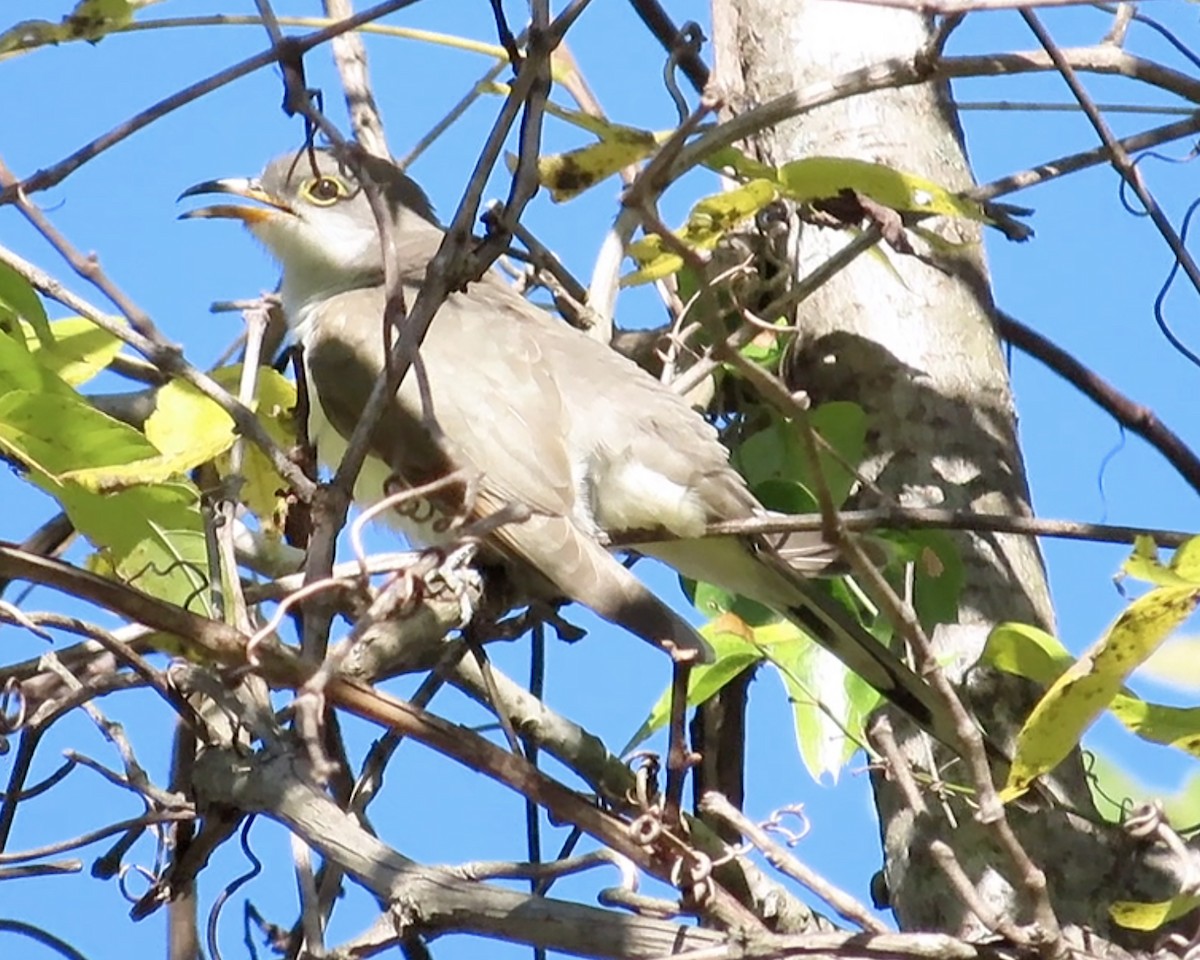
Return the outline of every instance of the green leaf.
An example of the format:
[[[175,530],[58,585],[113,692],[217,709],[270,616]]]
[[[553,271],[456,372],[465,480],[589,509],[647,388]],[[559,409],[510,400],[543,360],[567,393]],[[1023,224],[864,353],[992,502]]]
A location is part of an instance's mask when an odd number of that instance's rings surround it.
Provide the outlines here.
[[[912,587],[914,608],[923,627],[930,631],[939,624],[956,622],[959,615],[959,601],[965,580],[965,571],[960,554],[953,540],[944,530],[912,530],[888,535],[884,538],[901,561],[912,564],[914,575]]]
[[[19,344],[24,344],[24,338],[16,336],[20,330],[20,321],[27,323],[36,334],[38,340],[45,345],[50,339],[48,319],[40,298],[30,283],[10,265],[0,262],[0,332],[7,333]]]
[[[703,198],[694,205],[683,228],[675,234],[683,245],[696,250],[712,250],[727,232],[778,198],[778,188],[769,180],[754,180],[737,188]],[[630,286],[661,279],[678,271],[684,264],[682,256],[669,249],[662,237],[652,234],[630,245],[627,253],[639,263],[639,269],[621,279],[621,286]]]
[[[84,470],[114,469],[157,452],[145,437],[135,429],[98,411],[73,392],[39,392],[17,389],[0,396],[0,450],[4,455],[53,478],[61,478],[73,471]]]
[[[197,489],[190,483],[178,482],[139,486],[104,495],[68,482],[48,491],[57,496],[75,526],[96,546],[115,577],[154,596],[207,615],[212,613],[207,588],[208,562]]]
[[[859,464],[864,456],[867,425],[866,413],[859,405],[846,401],[837,401],[819,405],[809,413],[811,427],[827,441],[843,462],[855,465]],[[829,489],[835,506],[842,506],[858,479],[839,460],[823,449],[818,449],[818,457],[821,473]],[[814,489],[815,474],[804,453],[806,472],[801,478],[810,489]]]
[[[694,707],[706,701],[742,672],[762,659],[763,653],[752,641],[753,633],[748,626],[735,616],[726,614],[719,617],[699,630],[714,649],[715,659],[713,663],[692,669],[689,679],[687,701],[688,707]],[[670,715],[670,687],[660,697],[641,726],[621,752],[623,756],[669,722]]]
[[[819,509],[815,496],[799,481],[778,479],[769,479],[753,485],[752,489],[757,499],[770,510],[786,514],[803,514],[814,513]]]
[[[50,339],[45,342],[41,341],[32,325],[25,323],[23,327],[27,349],[47,368],[71,386],[77,387],[87,382],[107,367],[120,350],[123,342],[85,317],[71,317],[54,321],[49,324]]]
[[[776,330],[762,330],[738,352],[746,358],[768,370],[776,370],[785,351],[792,338],[793,331],[786,317],[775,318],[773,324]],[[731,364],[730,369],[736,370]]]
[[[12,336],[0,331],[0,395],[13,391],[26,391],[39,394],[54,394],[79,399],[79,395],[43,362],[29,351],[24,336]]]
[[[1156,588],[1131,603],[1096,644],[1059,678],[1036,706],[1017,737],[1017,751],[1001,796],[1006,802],[1023,794],[1036,778],[1056,766],[1078,742],[1083,733],[1121,690],[1125,679],[1134,668],[1148,657],[1168,635],[1192,613],[1200,596],[1200,587],[1167,586]]]
[[[73,40],[85,40],[92,43],[97,42],[109,33],[128,25],[132,21],[134,10],[148,0],[136,3],[131,0],[81,0],[74,9],[57,24],[46,20],[28,20],[20,22],[0,35],[0,54],[67,42]]]
[[[788,163],[779,169],[778,180],[786,196],[798,202],[805,202],[834,197],[846,190],[852,190],[895,210],[908,213],[960,217],[981,222],[990,222],[982,206],[942,187],[930,180],[880,164],[854,159],[830,157],[810,157]]]
[[[810,492],[814,490],[815,473],[800,434],[801,426],[780,417],[773,417],[769,425],[746,439],[734,452],[735,462],[754,491],[768,480],[785,480],[799,483]],[[856,464],[861,461],[865,448],[866,416],[861,407],[849,402],[832,402],[820,406],[809,413],[809,421],[813,429],[829,443],[847,463]],[[844,503],[856,481],[855,475],[824,449],[818,451],[818,461],[835,506]]]
[[[802,761],[812,777],[818,781],[827,773],[836,781],[841,770],[863,742],[865,718],[881,701],[880,695],[798,627],[787,620],[777,620],[775,624],[755,630],[755,638],[767,652],[768,659],[780,674],[793,709],[794,733]]]
[[[981,657],[981,661],[1005,672],[1024,677],[1048,687],[1074,663],[1074,659],[1058,639],[1035,626],[1012,622],[999,624],[991,631]]]
[[[773,181],[776,177],[776,169],[753,159],[735,147],[725,147],[711,153],[703,162],[704,166],[719,173],[731,170],[739,178],[747,181],[759,179]]]
[[[1200,906],[1200,896],[1192,895],[1181,895],[1167,901],[1146,903],[1129,901],[1116,901],[1109,908],[1109,914],[1117,924],[1128,929],[1147,931],[1157,930],[1164,925],[1189,914]]]

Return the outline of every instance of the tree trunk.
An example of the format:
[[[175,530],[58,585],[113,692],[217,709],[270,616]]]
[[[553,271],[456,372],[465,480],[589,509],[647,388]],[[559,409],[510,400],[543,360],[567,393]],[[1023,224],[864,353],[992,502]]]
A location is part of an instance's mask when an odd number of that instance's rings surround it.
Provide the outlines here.
[[[802,305],[797,321],[802,332],[789,377],[817,403],[846,398],[866,408],[871,424],[866,472],[888,497],[903,504],[1021,515],[1031,512],[1007,373],[993,324],[990,282],[976,225],[956,222],[947,227],[949,239],[971,244],[939,267],[888,252],[895,273],[874,257],[862,257]],[[714,0],[715,83],[734,110],[893,57],[911,58],[927,45],[929,21],[911,12],[832,0]],[[927,84],[848,98],[763,132],[749,148],[770,165],[812,155],[842,156],[881,162],[959,190],[972,182],[948,88]],[[1012,737],[1034,700],[1027,683],[972,667],[994,622],[1012,619],[1054,629],[1041,557],[1034,540],[1018,536],[961,534],[954,537],[967,571],[957,624],[938,629],[934,642],[986,729],[1002,743]],[[984,931],[927,853],[932,839],[948,840],[984,901],[998,913],[1024,923],[1032,918],[1013,882],[1013,870],[966,808],[958,811],[954,827],[936,802],[928,815],[917,816],[886,776],[873,781],[887,859],[885,873],[890,900],[903,929],[936,929],[971,937]],[[1026,814],[1009,810],[1021,839],[1046,872],[1060,920],[1108,932],[1107,905],[1116,895],[1118,869],[1136,860],[1111,830],[1039,808]],[[804,225],[795,269],[801,276],[846,242],[845,233]],[[1058,789],[1085,815],[1096,818],[1077,755],[1060,767]],[[913,731],[897,727],[907,756],[916,764],[926,755]],[[964,781],[961,766],[946,775]]]

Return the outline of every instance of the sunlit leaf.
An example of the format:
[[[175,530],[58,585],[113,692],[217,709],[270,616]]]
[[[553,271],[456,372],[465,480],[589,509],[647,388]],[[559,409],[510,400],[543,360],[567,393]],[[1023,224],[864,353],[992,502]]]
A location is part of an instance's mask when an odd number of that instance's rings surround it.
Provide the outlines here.
[[[715,654],[715,662],[692,669],[689,679],[687,703],[691,708],[705,702],[743,671],[762,659],[763,653],[753,642],[753,631],[735,615],[725,614],[701,628],[700,632],[709,642]],[[641,726],[621,752],[624,755],[669,722],[671,692],[669,687],[660,697]]]
[[[544,155],[538,158],[539,181],[550,190],[551,199],[557,203],[571,199],[624,168],[650,155],[658,146],[653,140],[648,144],[615,140],[603,140],[594,144],[564,153]]]
[[[808,157],[785,164],[779,170],[778,181],[788,197],[801,203],[836,196],[844,190],[851,190],[899,212],[960,217],[987,223],[988,219],[981,204],[964,198],[925,178],[886,166],[857,159],[829,157]]]
[[[1116,901],[1109,907],[1109,914],[1116,923],[1125,928],[1146,931],[1153,931],[1172,921],[1189,914],[1200,905],[1200,896],[1190,895],[1182,895],[1167,901],[1146,903],[1127,901]]]
[[[683,228],[675,233],[678,241],[688,248],[699,250],[711,250],[727,232],[774,201],[779,195],[777,186],[769,180],[755,180],[728,191],[703,198],[694,205]],[[677,271],[683,266],[683,257],[671,249],[661,236],[650,235],[630,245],[627,253],[639,263],[639,270],[622,278],[621,286],[629,286],[660,279]]]
[[[23,333],[14,337],[0,331],[0,395],[13,391],[26,391],[39,394],[55,394],[80,400],[78,394],[43,362],[29,351]]]
[[[98,411],[78,396],[56,392],[43,393],[24,390],[13,390],[0,397],[0,450],[8,457],[58,479],[74,471],[114,469],[157,453],[155,449],[137,430]]]
[[[1075,660],[1056,637],[1032,625],[1010,622],[995,626],[989,636],[980,661],[1006,672],[1032,680],[1043,686],[1049,687]]]
[[[243,457],[240,474],[243,481],[239,488],[238,497],[258,518],[263,532],[272,536],[281,536],[286,514],[286,498],[287,484],[257,445],[248,442],[243,445]],[[254,409],[266,431],[282,448],[287,449],[296,443],[297,433],[294,415],[296,404],[296,385],[274,369],[264,367],[257,370]],[[232,393],[237,393],[242,367],[237,365],[212,372],[213,378]],[[221,476],[228,476],[232,469],[229,453],[217,457],[217,468]]]
[[[1193,584],[1200,584],[1200,537],[1192,537],[1175,549],[1169,564],[1169,569],[1175,574],[1187,582]]]
[[[863,737],[865,718],[881,701],[880,695],[852,672],[837,658],[790,621],[778,620],[775,624],[755,630],[756,641],[760,643],[783,680],[793,712],[794,733],[801,759],[814,780],[828,774],[836,781],[841,770],[858,749]]]
[[[30,20],[22,21],[0,34],[0,54],[75,40],[98,41],[108,34],[129,24],[136,9],[145,4],[127,0],[80,0],[72,11],[57,23],[44,20]]]
[[[1197,582],[1193,579],[1176,569],[1174,557],[1169,565],[1162,564],[1158,557],[1158,549],[1153,539],[1145,535],[1139,535],[1135,540],[1133,551],[1121,566],[1121,575],[1159,586],[1187,586]],[[1186,559],[1192,554],[1189,550],[1185,555],[1184,571],[1192,567],[1192,562]],[[1196,541],[1196,537],[1187,542],[1193,545]],[[1185,543],[1177,552],[1184,550]]]
[[[1006,801],[1020,796],[1036,778],[1056,766],[1078,742],[1084,732],[1120,691],[1126,678],[1194,609],[1200,593],[1200,587],[1157,587],[1132,602],[1096,644],[1057,680],[1034,709],[1018,736],[1016,754],[1002,796]]]
[[[1134,733],[1143,739],[1173,747],[1200,758],[1200,707],[1184,708],[1150,703],[1137,697],[1118,694],[1110,705],[1110,710],[1118,720]]]
[[[72,317],[54,321],[49,324],[50,339],[44,343],[40,341],[32,325],[22,324],[28,349],[37,355],[39,361],[71,386],[80,386],[101,372],[119,352],[122,345],[121,340],[84,317]]]
[[[24,345],[24,338],[20,335],[20,321],[27,323],[42,344],[49,342],[49,321],[40,298],[30,283],[10,265],[0,262],[0,332],[9,334],[20,345]]]
[[[1044,686],[1050,686],[1074,663],[1074,659],[1055,637],[1033,626],[1015,623],[1005,623],[993,628],[980,661],[1010,673],[1025,677]],[[1108,710],[1133,733],[1143,739],[1174,747],[1200,757],[1200,708],[1182,708],[1147,702],[1123,686],[1112,698]]]

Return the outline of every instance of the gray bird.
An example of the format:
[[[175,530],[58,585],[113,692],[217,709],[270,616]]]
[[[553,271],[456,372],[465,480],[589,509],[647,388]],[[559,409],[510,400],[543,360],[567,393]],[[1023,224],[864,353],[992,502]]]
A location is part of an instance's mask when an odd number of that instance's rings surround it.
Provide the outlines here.
[[[928,685],[808,579],[828,565],[828,549],[815,534],[788,540],[788,563],[765,537],[702,538],[707,524],[765,514],[733,467],[713,427],[676,395],[632,362],[526,301],[492,273],[445,300],[420,347],[440,436],[425,428],[417,380],[410,372],[382,418],[354,492],[361,504],[380,500],[390,476],[417,487],[463,467],[481,479],[467,508],[479,519],[514,503],[527,509],[527,519],[498,526],[487,535],[486,550],[503,561],[530,596],[579,601],[606,619],[674,653],[708,658],[707,644],[686,621],[654,595],[602,545],[598,535],[659,530],[671,539],[637,546],[687,576],[758,601],[792,620],[934,736],[956,744],[953,720]],[[240,219],[283,265],[281,295],[288,324],[302,347],[311,392],[309,433],[323,462],[337,466],[385,360],[383,264],[378,229],[369,202],[349,168],[328,151],[309,151],[276,158],[257,179],[223,179],[197,184],[181,195],[224,194],[259,202],[259,206],[216,204],[183,216]],[[444,234],[421,187],[387,163],[368,159],[365,172],[379,185],[394,221],[393,238],[407,304],[412,304]],[[428,542],[438,534],[411,516],[396,518],[415,538]]]

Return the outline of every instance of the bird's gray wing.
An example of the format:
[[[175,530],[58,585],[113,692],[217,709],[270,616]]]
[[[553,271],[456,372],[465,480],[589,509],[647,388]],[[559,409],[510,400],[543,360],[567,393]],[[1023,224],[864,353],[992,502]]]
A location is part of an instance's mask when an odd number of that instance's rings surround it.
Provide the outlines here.
[[[476,519],[488,518],[512,503],[526,506],[530,515],[526,520],[497,527],[487,536],[490,547],[536,574],[537,594],[572,598],[648,640],[708,654],[702,639],[599,544],[585,508],[578,502],[580,487],[568,446],[563,399],[534,327],[506,322],[503,294],[498,303],[490,285],[474,285],[465,293],[453,293],[435,316],[420,352],[428,376],[434,416],[446,440],[439,442],[423,428],[416,378],[410,373],[372,436],[371,451],[411,486],[429,482],[464,467],[481,478],[472,507]],[[351,433],[384,359],[381,324],[370,319],[383,316],[383,289],[368,288],[337,295],[326,302],[306,341],[306,363],[326,418],[344,438]],[[456,512],[462,504],[445,504],[447,512]],[[406,292],[412,303],[415,289]]]
[[[766,514],[728,462],[728,454],[711,425],[646,373],[613,351],[552,322],[538,335],[551,369],[571,372],[557,383],[567,409],[576,413],[575,441],[590,451],[598,490],[595,496],[596,518],[608,532],[654,528],[653,519],[681,538],[639,545],[639,550],[662,560],[688,578],[709,582],[770,607],[791,620],[937,738],[952,746],[958,743],[953,716],[937,695],[899,656],[872,636],[849,612],[825,594],[809,577],[828,568],[836,554],[819,533],[794,533],[787,536],[700,537],[704,524]],[[622,476],[630,477],[630,490],[616,500],[602,487],[620,482]],[[690,500],[672,512],[672,488],[686,491]],[[539,322],[523,313],[530,325]]]

